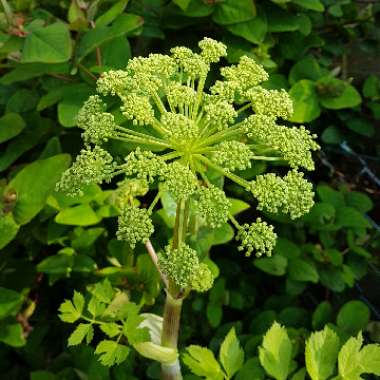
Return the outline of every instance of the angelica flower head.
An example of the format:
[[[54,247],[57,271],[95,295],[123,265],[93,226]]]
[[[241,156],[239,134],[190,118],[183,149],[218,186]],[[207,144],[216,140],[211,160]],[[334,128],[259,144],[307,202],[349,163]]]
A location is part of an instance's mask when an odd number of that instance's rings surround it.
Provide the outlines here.
[[[113,70],[103,73],[97,83],[97,94],[90,97],[78,114],[78,126],[84,130],[82,135],[86,146],[72,166],[63,175],[57,189],[77,195],[88,183],[100,183],[114,179],[118,186],[115,197],[120,210],[117,238],[125,240],[133,247],[138,243],[147,242],[154,230],[151,216],[163,193],[168,193],[177,204],[177,222],[182,223],[175,248],[164,250],[160,260],[162,270],[179,286],[184,288],[207,289],[213,280],[208,268],[200,263],[196,252],[186,244],[189,234],[189,219],[196,218],[197,227],[217,228],[231,220],[236,228],[241,249],[248,254],[270,254],[277,238],[272,227],[260,219],[250,225],[241,225],[230,215],[231,203],[220,186],[211,180],[211,173],[216,173],[241,186],[256,198],[258,210],[287,213],[291,218],[297,218],[309,211],[313,203],[313,191],[300,169],[314,170],[312,152],[319,149],[315,136],[304,127],[285,126],[282,120],[289,120],[293,110],[291,98],[285,90],[268,90],[261,85],[270,77],[262,66],[247,56],[243,56],[237,64],[220,68],[220,79],[208,85],[207,77],[212,65],[222,60],[227,54],[226,45],[210,38],[203,38],[197,52],[185,47],[173,47],[169,55],[151,54],[147,57],[137,57],[130,60],[125,70]],[[239,172],[255,165],[255,161],[275,162],[290,166],[291,170],[283,178],[274,173],[258,175],[252,182],[240,177]],[[130,151],[126,156],[113,158],[106,148],[113,145],[105,145],[113,139]],[[153,201],[147,208],[137,206],[136,197],[145,196],[148,191],[156,194],[145,198]],[[112,109],[119,106],[119,112],[114,114],[104,102],[105,96],[113,96]]]

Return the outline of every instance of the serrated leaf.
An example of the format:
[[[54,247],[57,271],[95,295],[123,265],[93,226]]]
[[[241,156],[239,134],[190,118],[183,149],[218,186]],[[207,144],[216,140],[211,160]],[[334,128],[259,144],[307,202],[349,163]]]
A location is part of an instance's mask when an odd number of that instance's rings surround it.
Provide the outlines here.
[[[81,316],[81,312],[78,311],[70,300],[66,300],[60,305],[59,309],[60,315],[59,313],[59,318],[63,321],[69,323],[73,323],[78,320]]]
[[[360,357],[359,361],[364,373],[373,374],[380,377],[380,344],[370,344],[365,346],[364,346],[360,352]]]
[[[106,309],[106,305],[98,300],[94,295],[90,300],[87,306],[87,309],[93,317],[96,317],[102,315]]]
[[[292,344],[288,336],[286,329],[276,322],[274,322],[272,326],[264,336],[262,345],[259,349],[259,356],[260,362],[268,374],[275,378],[277,380],[285,380],[289,374],[292,354]]]
[[[324,330],[311,334],[310,338],[307,340],[305,350],[305,358],[306,368],[312,380],[325,380],[334,373],[335,366],[340,346],[339,338],[335,332],[326,326]]]
[[[357,337],[352,337],[344,344],[339,353],[338,358],[338,362],[339,374],[343,380],[348,380],[361,379],[360,375],[364,372],[360,364],[360,356],[359,352],[363,342],[362,334],[360,332]]]
[[[241,347],[234,328],[232,328],[227,335],[224,340],[221,346],[219,355],[219,359],[228,377],[231,378],[242,368],[244,361],[244,352]]]
[[[114,341],[108,340],[103,340],[98,344],[96,348],[95,353],[99,355],[98,359],[103,365],[107,366],[111,366],[119,364],[125,361],[130,351],[130,348],[124,345],[122,345]]]
[[[91,324],[89,323],[80,323],[72,333],[69,338],[68,341],[68,346],[72,346],[79,345],[86,337],[86,342],[89,343],[91,342],[93,335],[93,328]]]
[[[206,348],[200,346],[192,345],[187,347],[185,352],[182,357],[183,361],[195,375],[217,380],[222,380],[224,377],[221,369],[219,364],[216,360],[213,352]]]
[[[109,323],[101,324],[99,327],[108,337],[112,338],[119,334],[120,334],[121,328],[117,323],[111,322]]]
[[[124,323],[123,330],[124,335],[126,336],[130,344],[135,344],[150,340],[149,330],[145,327],[142,328],[138,326],[144,321],[144,317],[139,315],[139,308],[135,303],[130,303],[126,306],[128,310],[127,313],[127,319]]]
[[[107,278],[101,282],[96,283],[94,286],[89,289],[90,293],[94,295],[98,300],[104,303],[110,303],[112,300],[115,294],[115,292],[109,280]]]

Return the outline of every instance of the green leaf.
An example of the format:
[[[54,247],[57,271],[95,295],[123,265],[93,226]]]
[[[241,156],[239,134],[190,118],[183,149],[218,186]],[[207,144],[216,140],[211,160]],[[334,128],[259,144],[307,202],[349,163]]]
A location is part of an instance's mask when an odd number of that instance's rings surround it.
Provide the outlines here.
[[[119,15],[123,13],[129,1],[130,0],[121,0],[119,1],[118,1],[109,8],[106,12],[101,15],[96,19],[95,24],[98,27],[102,27],[106,26],[116,19]]]
[[[228,378],[232,378],[242,367],[244,362],[244,352],[241,347],[234,328],[232,328],[227,335],[224,340],[220,348],[219,359],[228,377]]]
[[[15,191],[17,195],[17,201],[13,210],[13,216],[16,222],[21,225],[28,223],[44,206],[48,196],[54,189],[55,185],[59,180],[64,170],[68,168],[71,160],[69,155],[65,154],[61,154],[44,160],[40,160],[28,165],[23,169],[11,180],[5,191]]]
[[[342,207],[337,210],[336,220],[336,224],[341,227],[364,228],[371,228],[371,224],[365,217],[362,213],[351,207]]]
[[[55,374],[51,372],[43,370],[38,370],[30,373],[30,380],[57,380],[57,378]]]
[[[378,99],[380,96],[380,83],[379,79],[376,75],[372,74],[367,77],[367,78],[364,83],[362,91],[364,96],[368,98],[374,99]]]
[[[361,97],[358,91],[353,86],[346,82],[332,77],[324,77],[317,81],[317,90],[320,103],[323,107],[334,110],[355,107],[361,103]]]
[[[261,366],[258,358],[254,357],[247,360],[244,364],[244,365],[238,373],[236,379],[237,380],[264,380],[265,376],[265,373]]]
[[[233,34],[242,37],[248,41],[252,43],[259,44],[263,42],[267,33],[267,23],[266,14],[263,12],[259,12],[257,16],[251,20],[234,24],[228,25],[225,27]]]
[[[50,274],[69,274],[71,270],[73,263],[73,257],[65,254],[57,254],[48,257],[41,261],[37,266],[37,271],[40,272]]]
[[[295,373],[294,373],[290,379],[291,380],[304,380],[305,378],[306,373],[306,369],[304,367],[300,369]]]
[[[318,103],[318,99],[316,91],[314,82],[310,80],[304,79],[294,84],[290,90],[289,93],[293,101],[294,112],[290,119],[291,121],[299,123],[309,122],[315,119],[319,116],[321,111]]]
[[[375,376],[380,376],[380,344],[370,344],[365,346],[364,346],[360,352],[360,364],[364,371],[362,372],[377,375]]]
[[[0,320],[8,316],[15,316],[21,306],[24,299],[23,295],[13,290],[2,287],[0,287]]]
[[[127,346],[119,344],[117,342],[109,340],[103,340],[98,344],[96,348],[95,353],[99,355],[98,359],[103,365],[107,366],[111,366],[119,364],[125,361],[129,354],[130,350]]]
[[[108,304],[112,301],[115,295],[115,292],[109,280],[107,278],[100,282],[97,283],[89,289],[90,293],[100,301]]]
[[[33,110],[36,106],[39,100],[38,95],[35,91],[30,90],[26,89],[20,89],[13,94],[8,101],[6,111],[10,113],[12,112],[19,113],[27,112]]]
[[[60,22],[55,23],[45,27],[35,27],[27,37],[25,41],[21,60],[23,63],[28,62],[57,63],[65,62],[70,59],[72,51],[72,43],[68,29],[66,25]]]
[[[2,342],[13,347],[21,347],[25,345],[26,344],[26,340],[24,334],[22,326],[18,323],[6,324],[3,323],[2,327],[0,330],[0,342]]]
[[[59,318],[63,321],[69,323],[73,323],[77,321],[81,316],[81,312],[78,310],[76,308],[70,300],[65,300],[61,305],[59,309],[60,315],[59,313]]]
[[[361,365],[361,358],[360,351],[363,341],[361,331],[356,338],[352,337],[344,344],[339,353],[338,358],[338,363],[339,373],[340,377],[344,380],[357,380],[361,379],[361,374],[365,371]]]
[[[127,319],[124,323],[123,333],[127,337],[128,341],[132,345],[146,341],[150,340],[149,330],[145,327],[142,328],[138,326],[144,321],[144,317],[138,315],[139,307],[133,303],[129,303],[126,307],[127,311]]]
[[[304,8],[312,10],[319,12],[323,12],[324,11],[324,7],[323,3],[319,0],[292,0],[292,2]]]
[[[86,226],[93,225],[99,223],[101,219],[95,212],[91,207],[91,206],[87,204],[83,204],[66,209],[63,210],[58,213],[55,218],[56,223],[67,225]]]
[[[345,206],[345,203],[344,194],[331,188],[330,186],[326,185],[318,185],[317,188],[317,193],[320,199],[324,202],[328,203],[332,205],[337,209]]]
[[[112,338],[120,334],[121,329],[119,325],[117,323],[111,322],[109,323],[102,324],[98,327],[109,337]]]
[[[229,211],[231,215],[236,215],[250,208],[251,206],[247,203],[239,199],[232,198],[228,198],[231,204],[230,211]]]
[[[125,35],[129,35],[137,31],[141,26],[144,20],[139,16],[125,13],[118,16],[111,26],[98,26],[84,34],[79,43],[76,53],[76,61],[79,63],[90,53],[95,49],[105,43],[117,37]]]
[[[182,357],[183,361],[195,375],[205,377],[210,379],[221,380],[224,378],[222,371],[219,364],[216,360],[214,356],[213,352],[206,348],[200,346],[192,345],[187,347],[185,352]]]
[[[26,126],[24,121],[21,116],[16,113],[8,113],[0,118],[0,144],[18,135]]]
[[[224,244],[232,240],[234,236],[234,232],[232,227],[227,223],[224,224],[217,228],[213,229],[213,236],[212,245],[215,245]]]
[[[68,339],[68,346],[72,346],[79,345],[86,337],[86,340],[87,344],[91,342],[93,337],[94,330],[93,329],[92,324],[88,323],[80,323],[73,332]]]
[[[273,4],[266,2],[266,12],[268,16],[269,14],[268,21],[268,32],[293,32],[299,29],[299,18],[296,16],[284,10],[280,7]]]
[[[289,374],[292,354],[292,344],[288,336],[286,329],[276,322],[274,322],[272,326],[264,336],[262,344],[259,348],[259,356],[260,362],[268,374],[278,380],[285,380]]]
[[[307,79],[315,81],[319,79],[322,75],[322,71],[316,59],[312,57],[307,57],[295,63],[295,64],[291,69],[289,73],[289,83],[293,85],[298,81],[303,79]]]
[[[373,203],[370,197],[367,195],[363,193],[355,191],[350,191],[345,194],[345,198],[347,205],[356,209],[360,212],[362,213],[366,213],[370,211],[373,207]]]
[[[369,121],[363,118],[351,118],[346,122],[346,126],[353,131],[363,136],[370,137],[372,137],[375,133],[375,128],[373,124]]]
[[[278,254],[274,255],[275,256],[269,257],[259,258],[254,260],[254,265],[261,270],[272,275],[279,276],[285,275],[287,266],[288,260],[284,257]]]
[[[340,346],[339,338],[335,332],[326,326],[323,330],[312,334],[306,342],[305,353],[305,358],[306,368],[312,380],[324,380],[331,376],[334,372]]]
[[[368,306],[361,301],[357,300],[353,300],[346,303],[339,311],[337,318],[337,326],[344,332],[349,335],[356,335],[360,330],[364,330],[367,326],[369,322],[370,312]]]
[[[0,250],[4,247],[15,238],[17,234],[19,229],[19,225],[15,222],[13,217],[10,213],[6,215],[0,217]]]
[[[183,11],[187,11],[186,10],[188,7],[191,1],[192,0],[173,0],[173,4],[174,3],[180,7]]]
[[[314,262],[304,259],[300,258],[298,259],[294,259],[289,261],[288,268],[288,272],[290,279],[297,281],[303,281],[307,282],[318,283],[319,279],[319,275]]]
[[[289,259],[294,259],[300,256],[301,255],[301,251],[298,245],[284,238],[278,238],[274,250],[274,254],[276,255],[278,254]]]
[[[256,11],[255,2],[252,0],[240,0],[237,2],[234,0],[227,0],[217,3],[216,9],[213,14],[213,21],[219,24],[226,25],[244,22],[253,19],[256,15]]]
[[[339,144],[343,142],[344,138],[342,134],[340,129],[335,126],[328,126],[323,132],[321,136],[322,141],[325,143],[330,144]]]

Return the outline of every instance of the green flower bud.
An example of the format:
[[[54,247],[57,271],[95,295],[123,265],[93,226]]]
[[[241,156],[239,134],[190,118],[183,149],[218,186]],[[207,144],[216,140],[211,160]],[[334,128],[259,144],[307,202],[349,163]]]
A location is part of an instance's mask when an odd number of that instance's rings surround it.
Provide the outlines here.
[[[199,269],[199,260],[196,251],[194,250],[184,243],[183,243],[176,249],[172,249],[168,246],[165,251],[158,254],[158,263],[160,268],[170,279],[174,281],[176,285],[182,288],[187,288],[191,286],[194,278]]]
[[[122,70],[112,70],[103,73],[97,81],[97,90],[99,94],[106,95],[122,95],[124,92],[130,85],[131,80],[127,72]]]
[[[189,144],[190,141],[198,136],[199,132],[199,127],[194,121],[187,117],[183,115],[175,113],[167,112],[162,114],[161,118],[161,122],[166,128],[169,132],[168,134],[171,140],[180,145],[184,147]]]
[[[268,173],[263,175],[258,175],[255,180],[251,184],[251,191],[253,195],[257,200],[258,204],[257,208],[260,210],[265,210],[272,213],[276,213],[280,211],[284,203],[284,200],[287,196],[287,187],[283,179],[277,176],[273,173]]]
[[[292,219],[296,219],[309,212],[314,204],[313,200],[314,196],[313,187],[311,183],[304,179],[304,174],[296,171],[297,170],[291,170],[284,178],[287,188],[287,195],[286,202],[284,206],[284,212],[288,213]]]
[[[238,170],[244,170],[251,167],[251,161],[253,154],[250,149],[246,144],[237,141],[231,140],[233,141],[225,141],[215,146],[215,152],[213,152],[211,157],[212,161],[226,169],[233,171]]]
[[[210,38],[205,37],[204,39],[200,41],[198,45],[201,49],[201,55],[207,63],[214,63],[219,62],[220,58],[227,55],[226,45],[220,42],[214,40]]]
[[[121,108],[123,114],[127,119],[132,120],[134,125],[148,125],[153,123],[154,119],[154,111],[148,97],[144,96],[139,96],[135,94],[131,94],[120,96],[123,102],[123,106]]]
[[[173,57],[179,66],[183,71],[186,74],[193,79],[206,75],[209,69],[209,66],[201,56],[197,54],[192,52],[191,49],[184,47],[175,47],[170,50],[173,55]]]
[[[136,175],[138,179],[143,179],[150,183],[154,181],[155,177],[160,176],[166,173],[167,166],[165,162],[161,157],[156,155],[150,151],[143,151],[138,147],[135,151],[131,152],[125,159],[126,163],[123,167],[125,174],[128,176]]]
[[[117,126],[114,120],[114,116],[112,114],[104,112],[105,108],[105,105],[97,95],[90,97],[84,104],[77,116],[77,125],[84,130],[82,137],[86,143],[98,144],[104,141],[108,141],[109,138],[115,135],[116,128]]]
[[[223,191],[215,186],[211,185],[210,187],[202,187],[196,191],[195,196],[195,206],[199,214],[205,218],[206,224],[212,228],[216,228],[227,222],[228,218],[228,214],[230,210],[231,206],[230,202]]]
[[[235,100],[235,96],[237,91],[239,87],[239,83],[236,81],[223,81],[217,80],[213,86],[210,89],[211,94],[218,96],[219,98],[228,102],[231,103]]]
[[[261,87],[254,87],[246,92],[246,96],[252,103],[252,107],[257,114],[262,114],[270,116],[276,116],[280,117],[284,119],[288,119],[293,113],[293,104],[291,99],[288,93],[284,90],[279,91],[277,90],[267,90]]]
[[[252,87],[256,86],[260,83],[267,80],[269,77],[268,75],[262,66],[258,64],[252,59],[246,56],[241,56],[238,66],[222,67],[221,72],[222,76],[226,78],[227,80],[239,83],[239,90],[244,91]]]
[[[56,190],[66,192],[67,194],[72,196],[83,195],[82,189],[83,187],[92,183],[97,183],[101,184],[104,181],[109,181],[111,178],[115,167],[112,156],[109,153],[98,146],[95,146],[92,151],[90,147],[82,149],[72,166],[63,173],[60,182],[57,183]]]
[[[237,116],[237,113],[232,105],[226,101],[219,98],[215,96],[211,95],[208,99],[204,107],[205,114],[205,118],[211,127],[216,127],[218,130],[222,130],[228,128],[228,125],[232,123]]]
[[[181,198],[185,199],[192,195],[195,191],[198,185],[197,177],[190,169],[177,161],[167,164],[167,169],[165,173],[161,178],[164,182],[163,188],[171,193],[173,197],[177,200]]]
[[[239,230],[236,239],[241,242],[237,250],[244,251],[246,256],[250,256],[253,251],[255,251],[256,256],[259,257],[263,255],[271,256],[272,251],[276,244],[277,236],[274,231],[274,227],[261,220],[261,218],[257,218],[255,223],[251,224],[244,224]]]
[[[149,211],[147,209],[139,208],[131,206],[122,207],[121,214],[118,219],[118,229],[116,235],[119,240],[123,240],[128,242],[132,249],[135,247],[138,242],[146,243],[154,232],[154,228],[151,220]]]
[[[192,279],[191,286],[192,289],[198,292],[205,292],[212,288],[214,280],[214,277],[208,266],[204,263],[200,263],[198,270],[194,275]]]
[[[115,196],[115,200],[119,207],[123,207],[125,205],[129,203],[132,198],[140,196],[144,196],[149,191],[149,187],[148,183],[146,179],[133,178],[131,179],[128,178],[118,183],[118,187]]]
[[[167,90],[167,97],[169,104],[173,107],[182,107],[186,105],[188,106],[193,105],[194,101],[195,101],[196,93],[193,89],[189,87],[176,82],[173,82],[168,85]]]

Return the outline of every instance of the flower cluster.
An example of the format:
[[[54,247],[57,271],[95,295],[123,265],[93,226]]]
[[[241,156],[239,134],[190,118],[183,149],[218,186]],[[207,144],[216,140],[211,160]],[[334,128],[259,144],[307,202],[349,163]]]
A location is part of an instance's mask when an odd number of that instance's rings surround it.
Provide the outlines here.
[[[207,266],[200,264],[196,252],[186,245],[189,220],[195,216],[197,225],[215,229],[230,220],[236,226],[240,248],[249,255],[254,252],[258,255],[270,254],[277,238],[272,227],[260,219],[250,225],[240,225],[230,214],[231,206],[222,189],[211,184],[211,175],[218,174],[250,191],[258,202],[258,209],[273,213],[284,212],[294,219],[309,211],[313,203],[312,185],[306,181],[299,168],[314,169],[312,153],[319,149],[315,136],[304,127],[284,126],[282,121],[290,118],[293,109],[290,97],[285,90],[268,90],[261,85],[269,77],[263,67],[247,56],[241,57],[238,64],[220,68],[221,79],[206,88],[207,78],[211,65],[226,56],[226,45],[205,37],[199,44],[199,52],[194,52],[186,47],[174,47],[169,55],[155,54],[131,59],[125,70],[112,70],[102,74],[97,83],[97,95],[91,96],[78,114],[78,126],[84,130],[83,135],[86,146],[72,166],[64,174],[56,189],[73,194],[79,194],[84,185],[111,180],[114,176],[118,185],[116,200],[120,210],[118,238],[128,241],[133,248],[137,242],[146,242],[153,232],[151,214],[163,193],[168,191],[177,204],[177,212],[183,213],[176,220],[180,225],[181,232],[173,250],[167,249],[160,257],[160,267],[178,286],[200,290],[211,286],[212,278]],[[252,182],[240,177],[238,171],[248,169],[261,159],[270,162],[287,163],[292,169],[282,178],[272,173],[257,176]],[[106,142],[113,139],[127,147],[139,146],[116,164],[106,149]],[[137,207],[134,198],[145,195],[149,189],[158,192],[147,209]],[[113,96],[113,106],[119,105],[120,111],[116,119],[103,102],[102,96]]]
[[[201,292],[208,290],[213,285],[213,277],[207,265],[199,262],[197,252],[183,242],[178,248],[172,249],[170,246],[166,247],[165,251],[159,253],[159,265],[162,271],[179,287],[185,289],[191,288],[194,290]]]
[[[139,208],[132,206],[126,206],[121,208],[121,213],[118,219],[118,229],[116,234],[118,239],[127,241],[133,249],[135,247],[136,243],[141,242],[146,243],[154,231],[154,227],[150,218],[150,214],[147,209]]]
[[[273,213],[281,212],[289,214],[291,219],[295,219],[307,213],[314,204],[313,200],[314,194],[311,183],[305,180],[302,173],[292,170],[283,178],[279,177],[272,173],[257,176],[255,181],[251,182],[251,192],[258,201],[258,209],[267,211]]]

